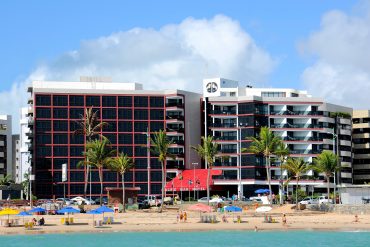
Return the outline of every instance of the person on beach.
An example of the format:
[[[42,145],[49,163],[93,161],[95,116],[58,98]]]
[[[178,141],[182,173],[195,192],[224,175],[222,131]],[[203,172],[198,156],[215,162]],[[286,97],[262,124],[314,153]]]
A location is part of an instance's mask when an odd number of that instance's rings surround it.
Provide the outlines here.
[[[284,213],[282,217],[282,222],[283,226],[286,226],[287,221],[285,213]]]
[[[254,228],[255,233],[256,232],[258,232],[258,227],[256,225]]]
[[[182,211],[180,211],[180,216],[179,214],[180,222],[184,221],[183,220],[183,216],[184,216]]]
[[[185,210],[183,214],[184,222],[188,221],[187,220],[187,214]]]
[[[354,222],[357,222],[355,223],[359,222],[359,219],[357,213],[355,216],[355,218]]]
[[[228,223],[228,221],[226,215],[223,215],[222,220],[224,223]]]

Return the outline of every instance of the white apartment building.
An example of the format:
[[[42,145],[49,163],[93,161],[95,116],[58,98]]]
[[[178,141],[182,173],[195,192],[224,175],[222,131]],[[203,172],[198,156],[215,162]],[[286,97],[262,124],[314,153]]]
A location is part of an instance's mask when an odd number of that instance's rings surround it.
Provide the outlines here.
[[[20,115],[21,113],[20,122],[20,127],[19,142],[17,150],[18,150],[18,154],[16,155],[17,159],[16,161],[15,178],[16,183],[21,183],[25,178],[24,179],[25,174],[29,172],[30,166],[30,160],[29,162],[30,157],[29,148],[30,140],[27,135],[28,134],[30,130],[28,126],[29,122],[28,111],[28,107],[23,107],[25,108],[21,108],[21,110]]]
[[[279,136],[290,149],[291,157],[300,157],[309,162],[323,150],[332,150],[340,156],[342,169],[338,175],[336,183],[352,183],[351,123],[352,108],[326,103],[324,99],[312,97],[305,91],[291,89],[239,87],[239,82],[221,78],[203,80],[203,93],[205,104],[205,111],[207,115],[205,129],[206,135],[212,135],[220,145],[221,156],[215,161],[214,168],[222,171],[222,175],[215,179],[215,185],[229,186],[229,190],[235,193],[253,194],[254,189],[267,184],[264,160],[256,155],[241,152],[241,148],[248,148],[251,143],[250,137],[256,137],[261,126],[268,126],[276,136]],[[280,163],[271,163],[271,183],[276,186],[287,173],[281,174]],[[299,183],[308,187],[324,187],[323,176],[317,174],[313,178],[309,176]],[[312,170],[306,175],[313,175]]]
[[[0,115],[0,178],[2,178],[7,175],[13,176],[12,170],[13,168],[12,151],[12,119],[10,115]]]

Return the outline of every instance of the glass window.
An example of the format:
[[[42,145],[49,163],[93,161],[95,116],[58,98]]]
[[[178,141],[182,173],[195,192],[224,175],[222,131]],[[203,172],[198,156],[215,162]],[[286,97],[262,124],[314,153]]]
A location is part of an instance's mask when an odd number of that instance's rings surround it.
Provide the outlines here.
[[[54,95],[53,98],[53,105],[56,106],[67,106],[68,104],[68,97],[65,95]]]
[[[51,121],[43,120],[36,120],[36,125],[35,123],[36,129],[36,130],[41,132],[42,131],[50,131],[51,129]]]
[[[104,134],[104,135],[111,143],[112,144],[116,144],[117,142],[117,135],[115,134]]]
[[[150,110],[150,119],[153,120],[163,120],[164,118],[164,111],[162,110]]]
[[[86,106],[100,106],[100,96],[86,96]]]
[[[135,181],[138,182],[147,182],[148,180],[148,176],[147,171],[136,171],[135,174]],[[145,186],[147,186],[146,184]],[[141,190],[140,192],[142,192]]]
[[[135,122],[134,125],[135,132],[146,132],[148,128],[148,122]]]
[[[68,134],[54,134],[53,136],[53,140],[54,144],[68,144]]]
[[[132,144],[132,134],[119,134],[118,137],[119,144]]]
[[[49,95],[36,95],[36,106],[50,106],[51,104],[51,96]]]
[[[49,108],[36,108],[36,117],[39,118],[51,118],[51,109]]]
[[[132,122],[126,121],[121,121],[119,122],[118,123],[118,128],[119,132],[132,132]]]
[[[70,103],[69,101],[70,105],[71,106],[84,106],[84,97],[80,95],[70,95],[69,97]]]
[[[157,158],[151,158],[150,161],[151,168],[156,169],[161,169],[161,164]]]
[[[63,119],[67,119],[68,117],[68,112],[66,108],[54,108],[53,111],[53,116],[54,118]]]
[[[146,157],[147,155],[147,148],[144,146],[136,146],[135,149],[135,156],[138,157]]]
[[[36,153],[37,157],[51,156],[51,147],[49,146],[37,146],[36,149]]]
[[[83,167],[78,167],[78,162],[83,161],[83,159],[71,158],[70,161],[70,169],[74,169],[81,168]]]
[[[105,119],[115,119],[116,117],[116,109],[114,108],[103,108],[102,111],[102,118]]]
[[[164,128],[164,122],[157,121],[155,122],[150,122],[150,128],[151,132],[156,132],[160,130],[163,130]]]
[[[51,135],[49,134],[38,134],[40,135],[36,135],[36,143],[39,144],[51,144]]]
[[[119,153],[127,154],[130,157],[134,156],[133,155],[133,147],[131,146],[120,146],[119,149]],[[136,164],[135,165],[136,167]]]
[[[152,171],[151,174],[151,181],[160,182],[162,181],[162,176],[161,178],[162,173],[159,171]]]
[[[147,138],[146,134],[135,134],[134,138],[135,144],[147,144]]]
[[[68,121],[54,121],[53,124],[54,131],[68,131]]]
[[[103,132],[116,132],[117,130],[117,123],[112,121],[106,121],[106,123],[103,127]]]
[[[117,172],[105,171],[103,174],[103,181],[106,182],[112,182],[117,181]]]
[[[151,184],[151,193],[154,194],[161,194],[162,189],[161,188],[161,184],[159,183],[157,184]]]
[[[73,131],[81,129],[81,127],[77,121],[70,121],[70,131]]]
[[[150,107],[164,107],[164,97],[150,97]]]
[[[124,176],[125,176],[125,182],[132,182],[133,180],[133,172],[126,172]]]
[[[71,184],[70,187],[70,192],[72,195],[83,194],[84,194],[84,185],[82,184]]]
[[[54,146],[53,151],[54,156],[68,156],[68,147],[66,146]]]
[[[135,120],[147,120],[148,118],[148,110],[135,110],[134,115]]]
[[[75,172],[71,172],[70,175],[70,182],[83,182],[84,180],[84,172],[80,171],[73,171]],[[73,186],[75,185],[71,185],[71,189],[72,191],[72,186]]]
[[[50,158],[36,158],[37,169],[51,169],[52,167],[52,162]]]
[[[134,99],[134,106],[137,107],[147,107],[148,105],[148,97],[146,96],[135,96]]]
[[[70,136],[70,143],[73,144],[84,144],[84,135],[80,135],[72,134]]]
[[[119,107],[131,107],[132,105],[132,96],[119,96],[118,99],[118,103]]]
[[[135,169],[147,169],[148,165],[147,163],[148,163],[146,158],[135,158]]]
[[[130,109],[119,109],[118,111],[118,115],[119,119],[128,119],[128,120],[132,119],[132,110]]]
[[[146,183],[145,184],[141,184],[135,183],[135,187],[140,187],[139,193],[142,194],[146,195],[148,193],[147,190],[148,192],[147,187],[148,187]]]
[[[70,156],[79,157],[79,156],[83,156],[84,148],[83,146],[71,146],[70,149]]]
[[[69,112],[71,120],[72,119],[79,119],[83,118],[84,114],[84,109],[82,108],[70,108]]]
[[[116,107],[116,96],[102,96],[102,106],[105,107]]]
[[[60,158],[54,158],[54,169],[62,169],[62,164],[68,164],[68,159]]]

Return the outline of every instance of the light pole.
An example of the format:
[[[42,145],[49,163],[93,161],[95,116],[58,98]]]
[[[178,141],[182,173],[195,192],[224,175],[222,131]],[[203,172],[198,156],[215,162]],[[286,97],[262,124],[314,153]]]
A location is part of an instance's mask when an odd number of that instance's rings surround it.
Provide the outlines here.
[[[148,182],[147,193],[149,199],[150,191],[150,167],[151,169],[150,164],[150,135],[148,127],[147,129],[146,135],[147,139],[147,181],[148,179],[147,184]],[[161,199],[164,200],[164,198]]]
[[[242,128],[243,126],[247,126],[247,124],[239,123],[238,131],[239,135],[238,140],[239,138],[239,185],[238,196],[240,201],[242,198],[243,193],[242,180],[242,173],[241,175],[242,168],[241,170],[242,164],[242,154],[241,156],[242,150]]]
[[[193,184],[194,198],[194,200],[196,196],[195,183],[195,166],[199,165],[198,164],[197,162],[193,162],[192,164],[193,168],[193,179],[194,183]],[[190,186],[189,189],[190,191]]]
[[[334,154],[337,155],[338,155],[335,149],[336,149],[335,146],[336,148],[335,142],[337,138],[338,140],[338,136],[335,132],[334,134],[334,129],[333,127],[332,132],[325,132],[332,135],[333,148],[332,149]],[[336,204],[336,171],[333,172],[334,178],[334,204]],[[330,196],[331,195],[328,195],[328,200]]]
[[[32,191],[32,182],[34,179],[34,175],[32,175],[32,168],[30,165],[29,170],[29,191],[30,201],[30,205],[31,209],[33,208],[33,204]]]

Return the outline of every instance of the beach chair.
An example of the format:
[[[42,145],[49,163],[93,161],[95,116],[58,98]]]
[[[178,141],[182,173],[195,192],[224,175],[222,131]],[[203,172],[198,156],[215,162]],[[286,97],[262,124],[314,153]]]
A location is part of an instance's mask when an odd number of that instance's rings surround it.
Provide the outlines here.
[[[102,224],[103,222],[103,224],[107,224],[108,218],[109,217],[104,217],[103,220]]]
[[[26,221],[24,225],[25,229],[29,229],[28,228],[29,223],[27,222]]]
[[[61,218],[61,224],[65,225],[63,224],[67,223],[65,222],[65,218]]]
[[[74,218],[70,218],[69,220],[69,224],[73,224],[74,222]]]

